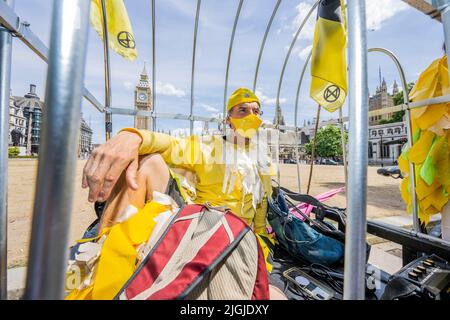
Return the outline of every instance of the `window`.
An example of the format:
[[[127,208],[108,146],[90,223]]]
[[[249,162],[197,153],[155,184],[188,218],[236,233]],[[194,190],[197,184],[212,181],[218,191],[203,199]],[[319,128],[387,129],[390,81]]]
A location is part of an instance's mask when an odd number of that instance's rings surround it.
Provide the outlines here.
[[[387,134],[391,134],[392,136],[393,132],[393,129],[388,129],[387,132]]]

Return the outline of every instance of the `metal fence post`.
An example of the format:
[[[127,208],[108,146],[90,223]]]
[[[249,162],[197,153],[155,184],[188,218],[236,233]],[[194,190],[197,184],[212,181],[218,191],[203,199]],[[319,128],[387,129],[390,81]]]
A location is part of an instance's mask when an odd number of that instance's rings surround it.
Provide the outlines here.
[[[81,108],[81,98],[83,91],[84,74],[87,48],[88,28],[90,1],[80,0],[58,0],[53,2],[53,7],[49,61],[47,74],[44,117],[34,208],[25,296],[26,299],[59,299],[63,298],[64,278],[66,267],[68,249],[67,245],[75,177],[78,138],[80,126]]]
[[[156,37],[156,7],[155,0],[152,0],[151,6],[152,22],[152,111],[155,112],[156,92]],[[156,132],[156,117],[152,115],[152,130]]]
[[[344,299],[349,300],[355,299],[364,300],[365,294],[366,248],[366,216],[367,194],[367,175],[368,155],[367,151],[368,139],[368,91],[367,68],[367,45],[365,0],[348,0],[347,4],[348,12],[348,29],[349,93],[349,169],[352,173],[349,177],[348,187],[350,191],[347,195],[348,221],[346,231],[344,283]]]
[[[296,132],[296,146],[297,174],[298,192],[301,193],[301,177],[300,172],[299,153],[298,148],[299,150],[299,145],[301,142],[301,137],[302,136],[298,137],[298,107],[299,97],[306,69],[311,59],[312,55],[312,51],[311,50],[303,66],[297,89],[296,96],[294,114],[294,125]]]
[[[9,125],[10,118],[9,109],[10,88],[11,70],[12,40],[11,33],[5,28],[0,28],[0,300],[7,300],[7,232],[8,216],[7,212],[8,206],[8,153]],[[5,0],[6,4],[13,8],[14,0]]]
[[[109,36],[107,22],[107,18],[106,5],[105,0],[101,0],[102,10],[102,14],[103,22],[102,20],[103,32],[103,38],[104,60],[105,87],[105,136],[107,141],[111,138],[112,130],[112,115],[110,111],[111,103],[111,77],[110,66],[109,43]]]
[[[228,51],[228,55],[226,69],[225,84],[224,93],[223,114],[224,119],[226,119],[227,111],[226,107],[227,103],[227,91],[228,87],[229,69],[230,65],[231,57],[234,41],[235,33],[236,29],[243,3],[244,0],[240,0],[238,6],[235,16],[229,47]],[[225,132],[226,127],[224,122],[224,126],[223,131]]]
[[[191,89],[190,110],[190,135],[193,135],[194,123],[193,117],[194,97],[194,88],[195,72],[196,50],[198,27],[201,3],[201,0],[197,0],[197,4],[195,22],[194,30],[193,47],[192,63],[191,70]]]

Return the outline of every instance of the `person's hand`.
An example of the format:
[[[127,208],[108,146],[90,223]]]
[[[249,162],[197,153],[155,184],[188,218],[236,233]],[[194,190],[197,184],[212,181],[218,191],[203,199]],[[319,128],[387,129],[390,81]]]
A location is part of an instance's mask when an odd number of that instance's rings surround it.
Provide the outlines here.
[[[122,131],[104,144],[93,150],[93,151],[83,170],[82,187],[85,188],[89,187],[89,194],[88,199],[90,202],[99,201],[106,201],[110,194],[113,187],[126,168],[126,181],[128,186],[135,191],[138,187],[137,182],[138,156],[138,152],[142,139],[138,134],[126,131]]]

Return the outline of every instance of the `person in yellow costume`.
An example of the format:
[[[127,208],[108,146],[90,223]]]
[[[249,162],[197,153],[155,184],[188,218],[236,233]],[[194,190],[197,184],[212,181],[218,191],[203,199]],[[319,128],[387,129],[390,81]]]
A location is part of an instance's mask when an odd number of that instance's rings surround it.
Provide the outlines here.
[[[407,178],[402,181],[402,196],[407,205],[407,211],[411,211],[412,203],[410,185],[410,174],[409,163],[414,164],[419,217],[422,223],[427,224],[433,214],[440,213],[450,198],[450,150],[449,146],[450,140],[450,103],[441,103],[412,109],[411,116],[413,139],[413,146],[404,150],[398,160],[399,166],[401,170]],[[418,101],[449,94],[450,90],[448,73],[447,56],[443,57],[434,61],[420,76],[410,94],[411,101]]]
[[[225,206],[249,224],[257,234],[264,235],[268,208],[267,199],[271,194],[271,177],[275,174],[267,150],[267,144],[254,138],[261,124],[261,104],[257,96],[249,89],[239,88],[230,96],[227,106],[228,113],[226,121],[231,130],[224,136],[192,136],[185,138],[178,138],[165,134],[131,128],[122,129],[117,135],[93,151],[84,168],[82,186],[89,189],[89,201],[107,202],[100,224],[99,232],[115,223],[117,214],[131,204],[138,208],[142,208],[146,202],[152,200],[153,191],[169,194],[180,206],[183,202],[200,203],[209,203],[214,206]],[[195,175],[195,187],[192,191],[183,187],[178,176],[173,172],[172,168],[183,169]],[[267,257],[269,248],[260,241]]]

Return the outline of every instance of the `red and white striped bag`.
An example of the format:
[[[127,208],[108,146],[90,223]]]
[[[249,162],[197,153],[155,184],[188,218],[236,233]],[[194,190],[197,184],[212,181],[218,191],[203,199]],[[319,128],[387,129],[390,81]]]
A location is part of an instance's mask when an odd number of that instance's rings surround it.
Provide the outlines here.
[[[167,227],[161,229],[158,239],[133,275],[116,296],[119,299],[129,300],[133,299],[144,300],[177,299],[250,300],[269,299],[268,276],[262,250],[255,235],[245,222],[230,212],[213,206],[205,205],[185,205],[172,220],[168,222]]]

